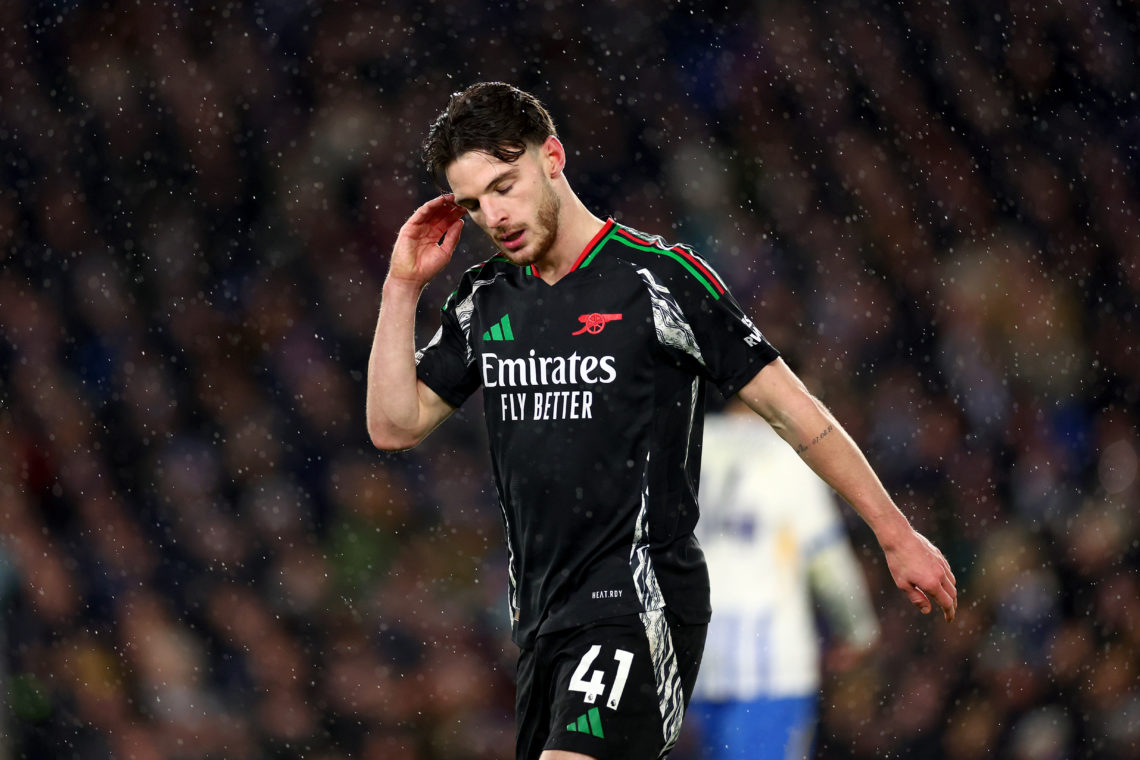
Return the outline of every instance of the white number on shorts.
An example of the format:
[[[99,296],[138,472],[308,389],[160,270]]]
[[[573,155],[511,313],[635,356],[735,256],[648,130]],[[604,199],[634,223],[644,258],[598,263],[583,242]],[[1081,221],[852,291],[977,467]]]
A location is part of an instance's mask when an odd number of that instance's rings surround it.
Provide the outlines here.
[[[601,649],[600,645],[593,645],[583,656],[573,674],[569,686],[569,690],[583,692],[585,703],[593,704],[606,688],[603,679],[605,674],[600,670],[593,670],[588,681],[586,675]],[[627,681],[633,658],[633,653],[622,649],[617,649],[613,655],[619,666],[607,705],[611,709],[617,709]]]
[[[618,668],[613,687],[606,705],[610,708],[616,709],[621,698],[629,673],[633,657],[633,653],[626,650],[616,649],[614,655],[615,659],[618,663]]]

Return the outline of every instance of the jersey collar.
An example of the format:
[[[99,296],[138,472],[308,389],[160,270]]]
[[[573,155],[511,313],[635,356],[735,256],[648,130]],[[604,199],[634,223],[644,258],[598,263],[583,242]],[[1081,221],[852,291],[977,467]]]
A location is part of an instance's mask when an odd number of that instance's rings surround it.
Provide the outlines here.
[[[567,273],[589,266],[598,252],[605,244],[617,228],[615,221],[611,218],[607,218],[606,222],[594,237],[585,247]],[[526,268],[527,275],[539,276],[539,271],[533,264]]]

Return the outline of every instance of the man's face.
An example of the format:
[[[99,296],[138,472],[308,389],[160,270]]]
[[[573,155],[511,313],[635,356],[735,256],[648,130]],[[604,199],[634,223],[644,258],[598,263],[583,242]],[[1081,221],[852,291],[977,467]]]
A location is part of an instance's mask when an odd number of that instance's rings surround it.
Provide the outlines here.
[[[514,163],[506,163],[486,153],[473,151],[462,154],[446,168],[445,173],[457,203],[467,209],[471,218],[489,235],[504,256],[517,265],[541,264],[557,237],[560,203],[550,179],[546,172],[540,146],[532,146]]]

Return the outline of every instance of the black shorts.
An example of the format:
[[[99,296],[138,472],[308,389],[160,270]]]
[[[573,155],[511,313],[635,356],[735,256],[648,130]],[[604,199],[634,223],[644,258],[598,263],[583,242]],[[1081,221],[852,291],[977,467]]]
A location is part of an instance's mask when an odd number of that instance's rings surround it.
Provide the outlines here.
[[[523,649],[519,658],[516,703],[517,740],[515,760],[537,760],[543,750],[552,749],[582,753],[603,760],[654,760],[665,757],[676,741],[702,657],[707,625],[683,625],[663,611],[610,618],[580,627],[540,636],[533,649]]]

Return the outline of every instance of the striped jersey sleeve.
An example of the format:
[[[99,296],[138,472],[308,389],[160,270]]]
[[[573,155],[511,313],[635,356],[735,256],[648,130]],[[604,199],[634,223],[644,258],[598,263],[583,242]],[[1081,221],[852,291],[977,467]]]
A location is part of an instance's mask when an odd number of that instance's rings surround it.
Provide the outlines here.
[[[779,352],[767,341],[749,317],[744,313],[724,282],[708,262],[687,246],[669,244],[660,237],[648,235],[617,224],[611,239],[622,246],[621,253],[635,268],[650,294],[654,324],[659,343],[683,366],[707,378],[727,397],[735,394],[765,366],[779,356]]]
[[[470,268],[463,276],[458,287],[446,300],[441,311],[441,324],[429,342],[416,352],[417,377],[453,407],[460,407],[467,398],[479,388],[481,381],[476,362],[470,334],[476,293],[481,288],[495,281],[497,274],[489,263]]]

